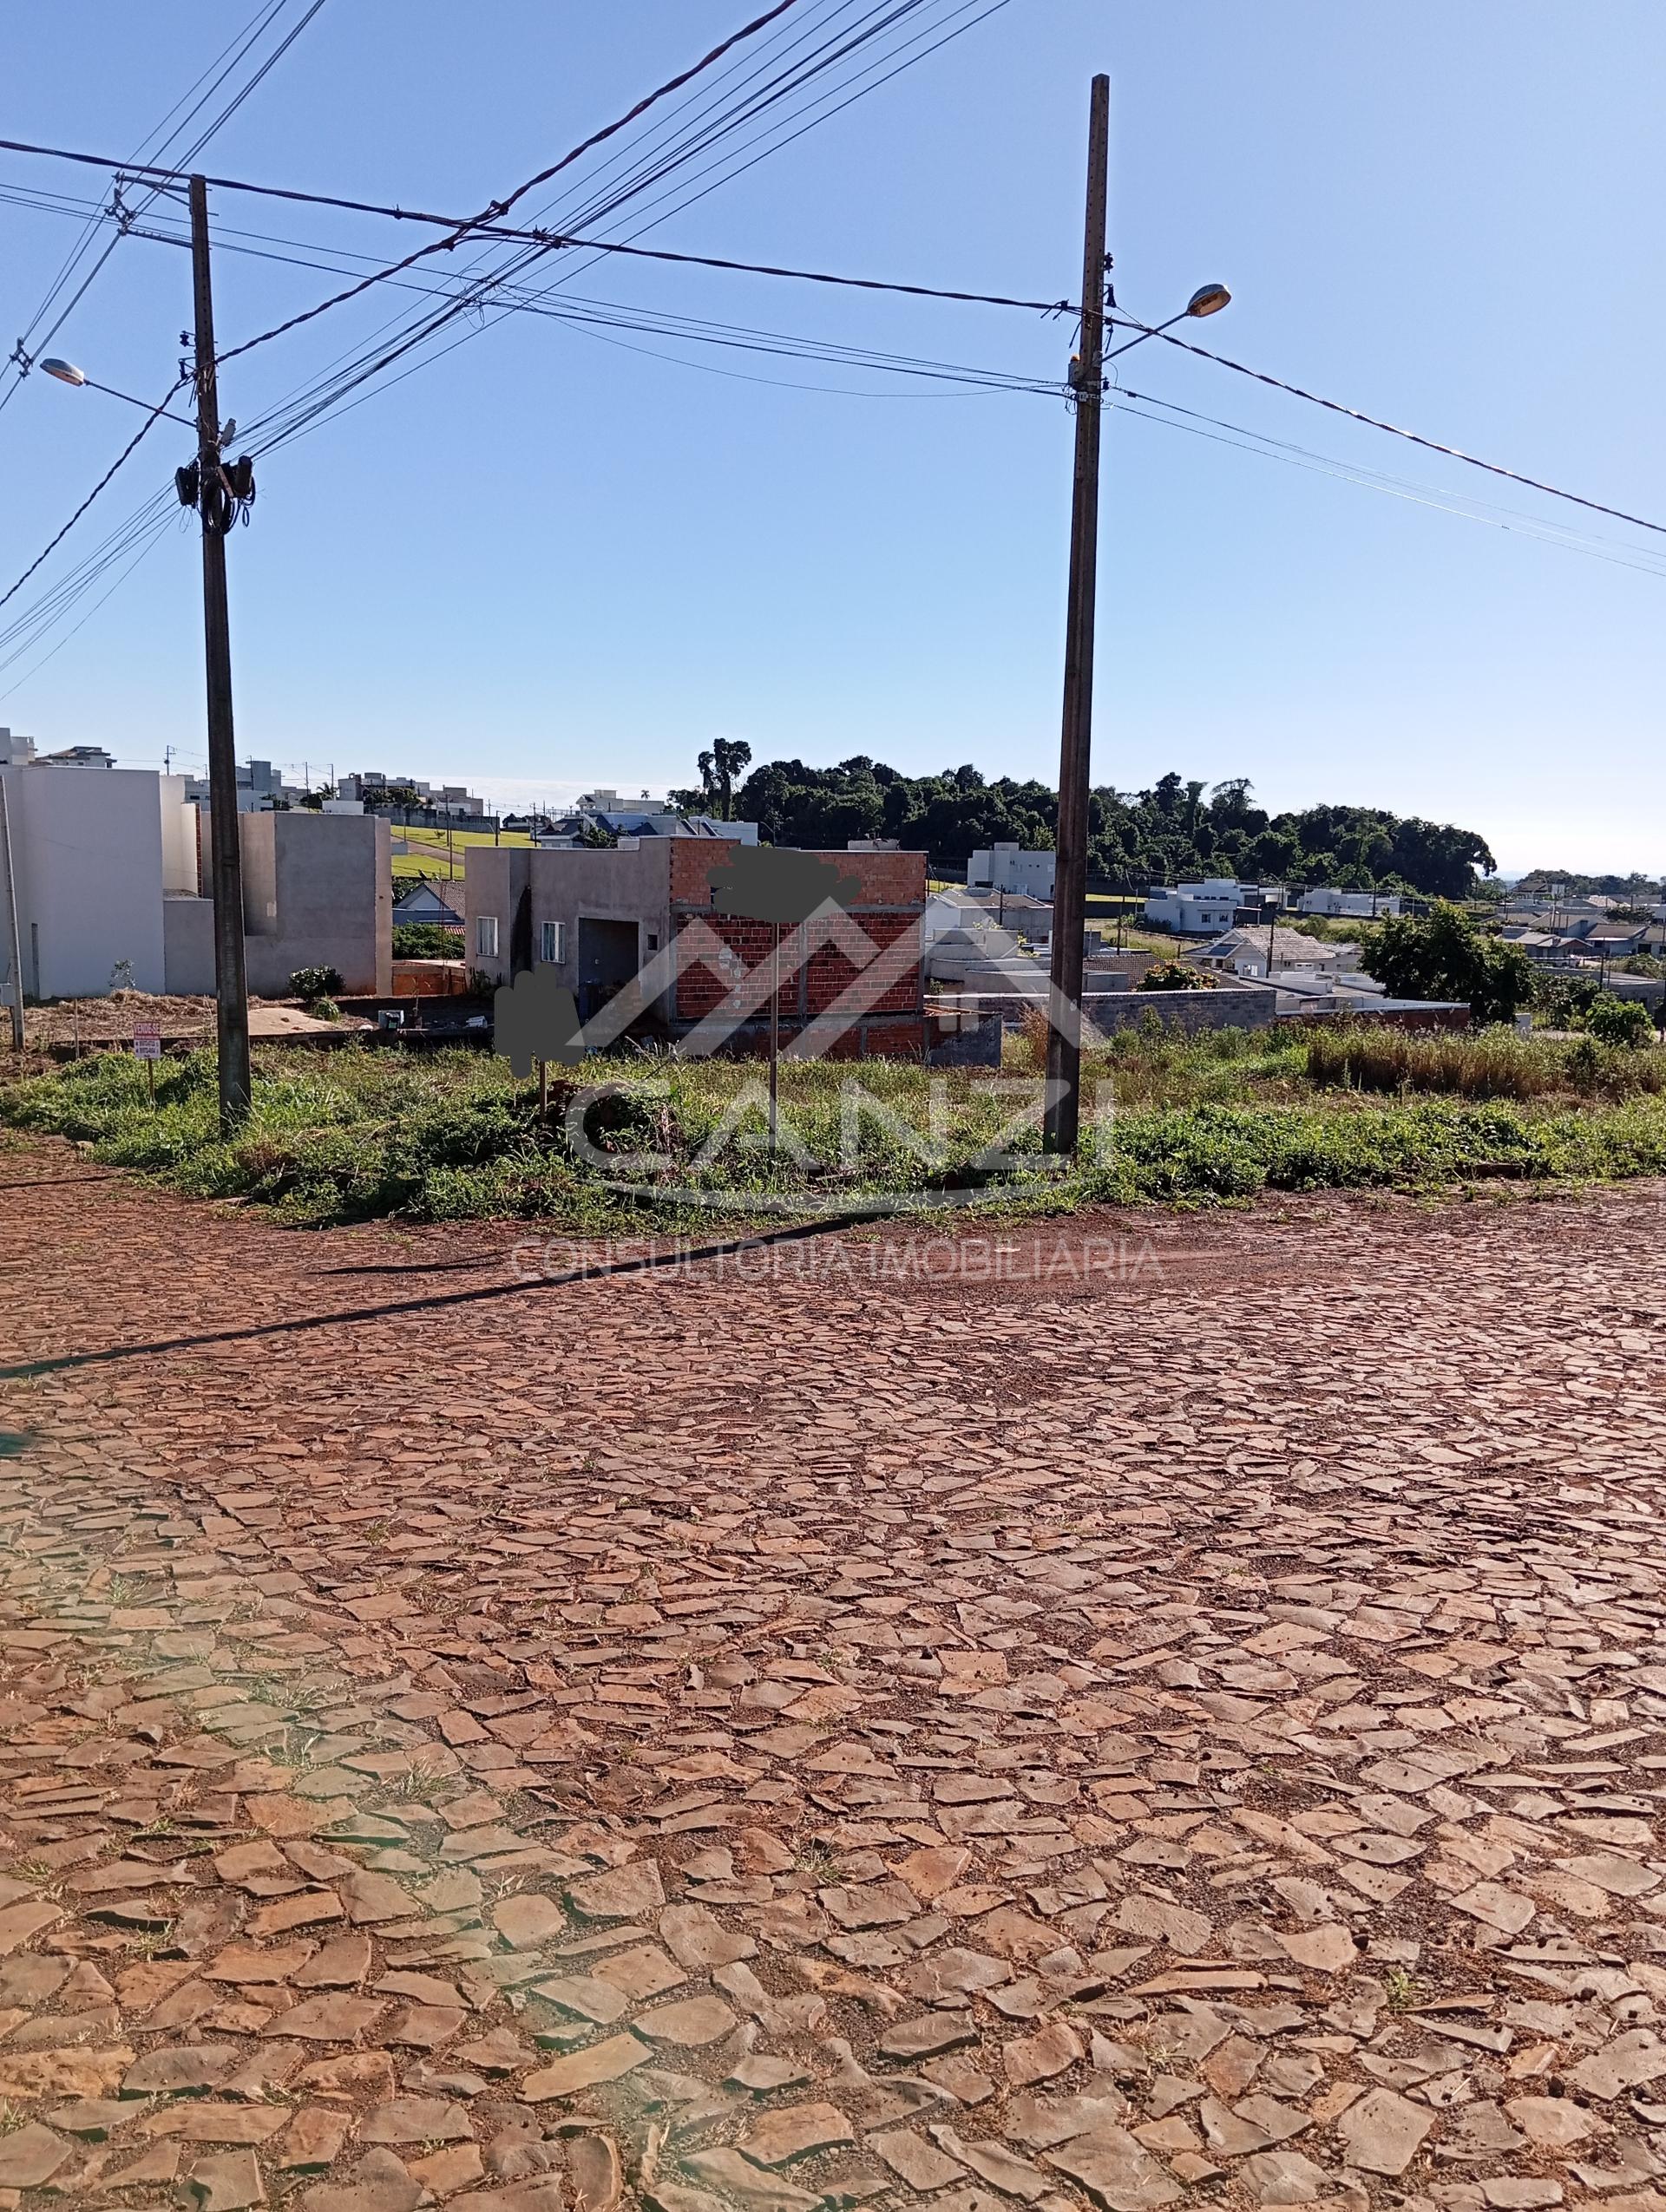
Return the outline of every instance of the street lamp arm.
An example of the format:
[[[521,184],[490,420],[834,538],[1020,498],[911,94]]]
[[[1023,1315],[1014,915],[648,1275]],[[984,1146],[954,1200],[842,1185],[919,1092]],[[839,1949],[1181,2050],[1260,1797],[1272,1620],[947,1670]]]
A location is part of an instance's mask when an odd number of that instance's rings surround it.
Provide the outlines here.
[[[39,364],[43,373],[72,389],[90,389],[144,409],[154,417],[159,416],[194,430],[198,426],[189,419],[172,413],[164,407],[154,408],[150,402],[89,378],[79,367],[65,360],[55,357],[43,360]]]
[[[1113,324],[1136,330],[1140,334],[1115,349],[1104,358],[1113,359],[1151,337],[1164,334],[1181,320],[1204,318],[1217,312],[1230,304],[1230,295],[1226,286],[1216,281],[1197,288],[1184,309],[1158,326],[1145,325],[1135,317],[1113,315],[1109,318]]]
[[[115,401],[126,401],[129,407],[150,407],[150,401],[139,401],[128,391],[117,391],[115,385],[96,385],[90,375],[86,380],[86,389],[89,391],[102,391]],[[198,429],[188,416],[177,416],[168,406],[161,409],[161,419],[166,422],[183,422],[187,429]]]
[[[1138,323],[1134,318],[1118,316],[1111,318],[1118,325],[1137,329],[1139,335],[1114,348],[1104,357],[1106,361],[1112,360],[1150,338],[1165,332],[1176,324],[1186,318],[1188,311],[1184,310],[1160,326],[1147,326]]]

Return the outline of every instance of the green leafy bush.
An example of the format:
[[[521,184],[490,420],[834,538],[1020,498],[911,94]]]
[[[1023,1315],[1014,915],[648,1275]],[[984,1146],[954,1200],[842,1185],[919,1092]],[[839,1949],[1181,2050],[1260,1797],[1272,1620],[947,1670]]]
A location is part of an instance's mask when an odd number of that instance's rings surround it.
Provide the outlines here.
[[[1142,991],[1152,991],[1202,990],[1212,987],[1212,979],[1197,970],[1177,960],[1171,959],[1156,963],[1145,972],[1139,986]]]
[[[334,998],[344,990],[344,980],[340,972],[334,965],[321,965],[301,967],[292,972],[289,980],[292,992],[305,1003]]]
[[[1537,1019],[1544,1027],[1565,1030],[1577,1027],[1598,992],[1599,985],[1591,978],[1551,970],[1536,970],[1531,1002]]]
[[[1535,983],[1532,965],[1522,949],[1482,930],[1470,915],[1454,905],[1440,903],[1429,914],[1387,917],[1361,952],[1361,965],[1392,997],[1461,1002],[1468,1005],[1477,1024],[1508,1021],[1532,997]]]
[[[397,959],[461,959],[463,956],[463,933],[441,923],[397,923],[392,929],[392,955]]]
[[[1604,993],[1594,998],[1585,1013],[1584,1024],[1589,1033],[1601,1043],[1625,1048],[1638,1048],[1651,1042],[1654,1027],[1646,1005],[1641,1001]]]

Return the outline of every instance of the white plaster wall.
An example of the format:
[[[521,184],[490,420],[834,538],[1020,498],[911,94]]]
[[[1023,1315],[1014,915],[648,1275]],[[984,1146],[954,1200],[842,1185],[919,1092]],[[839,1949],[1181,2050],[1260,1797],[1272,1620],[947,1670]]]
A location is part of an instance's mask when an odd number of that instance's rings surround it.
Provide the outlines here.
[[[26,991],[46,998],[104,995],[117,962],[128,960],[136,988],[158,994],[164,990],[162,778],[149,771],[31,766],[4,769],[17,890],[19,936]]]

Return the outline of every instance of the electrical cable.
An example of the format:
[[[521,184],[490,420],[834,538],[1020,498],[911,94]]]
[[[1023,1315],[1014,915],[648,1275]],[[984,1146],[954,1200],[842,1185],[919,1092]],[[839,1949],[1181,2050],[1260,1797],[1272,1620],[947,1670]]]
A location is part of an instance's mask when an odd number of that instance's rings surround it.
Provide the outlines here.
[[[1171,411],[1193,418],[1184,422],[1150,411],[1153,408],[1170,409],[1171,403],[1125,390],[1118,397],[1142,404],[1118,404],[1114,412],[1196,435],[1253,455],[1326,476],[1455,517],[1531,539],[1555,548],[1666,579],[1666,565],[1651,562],[1645,548],[1618,548],[1615,541],[1591,538],[1586,533],[1564,531],[1554,524],[1534,527],[1536,518],[1506,520],[1497,514],[1473,511],[1491,503],[1477,501],[1461,505],[1462,494],[1440,495],[1436,489],[1382,474],[1276,440],[1263,440],[1260,433],[1182,408]]]
[[[504,282],[495,286],[494,303],[516,311],[583,326],[601,324],[696,342],[909,375],[915,374],[1059,396],[1066,389],[1062,380],[905,356],[563,292],[558,303],[547,292],[521,293]],[[329,249],[337,259],[321,261],[315,252],[276,252],[276,246],[306,247],[311,242],[222,226],[216,232],[217,251],[339,274],[352,273],[340,266],[341,249]],[[462,295],[453,287],[416,283],[394,279],[399,289],[415,291],[436,299],[454,300]],[[189,238],[135,226],[130,235],[184,248]],[[850,388],[789,383],[782,388],[824,390],[852,396],[899,396],[853,392]],[[89,202],[53,211],[77,216]],[[654,354],[651,357],[679,363],[679,356]]]
[[[1491,474],[1664,536],[1666,526],[1538,480],[1321,396],[1166,331],[1119,317],[1113,318],[1164,339],[1165,343],[1227,368],[1250,379]]]
[[[133,216],[143,214],[161,193],[160,186],[134,210],[122,210],[117,193],[108,213],[120,226],[43,336],[31,357],[27,345],[96,233],[92,224],[69,253],[27,328],[20,336],[9,363],[17,373],[0,394],[1,412],[21,385],[37,356],[62,329],[115,252]],[[207,88],[187,109],[178,128],[182,130],[204,108],[291,1],[267,0],[267,4],[167,113],[142,144],[159,139],[181,108],[206,82]],[[182,153],[181,160],[189,163],[237,112],[321,10],[325,0],[312,0],[312,4],[238,92]]]
[[[310,393],[294,402],[288,426],[276,435],[288,435],[291,430],[298,430],[304,422],[321,415],[349,389],[358,389],[380,367],[413,350],[454,317],[449,314],[433,318],[426,328],[409,324],[385,350],[379,363],[368,353],[360,353],[340,379],[332,401],[328,385],[322,382],[313,386]],[[528,245],[493,273],[482,276],[476,285],[461,296],[463,309],[477,308],[482,318],[479,329],[490,328],[506,311],[496,306],[496,298],[514,278],[546,255],[549,250],[541,235],[538,244]],[[874,19],[882,12],[875,9],[865,20],[864,37],[876,36],[877,29],[895,22],[898,11],[894,11],[876,27]],[[636,187],[637,178],[630,178],[623,187],[613,193],[603,206],[616,209]],[[439,359],[479,332],[469,330],[428,358]],[[540,297],[546,298],[571,281],[580,270],[576,267],[566,269],[560,279]],[[401,381],[423,363],[418,362],[391,381]],[[269,415],[259,427],[270,429],[274,418]],[[927,0],[908,0],[909,13]],[[732,75],[737,65],[732,63],[727,72],[719,71],[718,82],[725,75]],[[810,60],[818,62],[825,48],[811,54]],[[709,135],[700,125],[701,141],[709,143]],[[832,12],[834,17],[844,11],[843,1]],[[587,203],[591,214],[598,212],[595,201]],[[775,82],[771,79],[764,89],[767,95]],[[776,33],[776,41],[765,40],[765,46],[779,41],[781,34]],[[349,402],[355,406],[364,403],[362,398]],[[655,173],[663,175],[663,163]],[[734,113],[732,105],[728,112],[731,120]],[[792,43],[803,44],[802,36]],[[843,51],[850,50],[848,40]],[[691,142],[685,134],[684,144]],[[638,164],[638,177],[642,173]],[[752,75],[759,73],[754,67]]]
[[[1596,546],[1629,546],[1630,542],[1560,522],[1467,492],[1443,487],[1427,487],[1374,468],[1316,453],[1303,445],[1209,415],[1174,402],[1116,385],[1107,396],[1114,401],[1132,400],[1250,440],[1374,486],[1387,487],[1420,499],[1437,492],[1440,500],[1457,503],[1442,510],[1467,515],[1472,508],[1485,512],[1471,519],[1486,520],[1496,514],[1554,535],[1554,541],[1569,540]],[[1652,548],[1635,548],[1651,560],[1656,557]]]
[[[187,121],[276,16],[288,0],[262,0],[254,17],[228,44],[134,150],[134,160],[154,142],[164,142],[168,128],[179,112],[205,84],[209,87],[187,115]],[[97,227],[96,216],[105,212],[101,206],[64,260],[42,302],[16,343],[19,350],[25,347],[86,251]],[[22,375],[26,372],[16,351],[11,358]],[[210,86],[207,82],[216,70],[221,73]]]
[[[211,187],[442,227],[450,233],[329,299],[217,357],[221,363],[240,355],[410,267],[430,253],[449,250],[465,235],[533,245],[541,249],[573,249],[914,297],[1000,307],[1046,315],[1078,311],[1068,299],[1044,300],[881,279],[638,245],[556,231],[503,226],[488,215],[469,219],[239,182],[220,176],[205,180]],[[62,150],[0,140],[0,150],[43,154],[108,166],[98,157],[66,154]],[[495,205],[506,210],[531,189],[574,159],[580,147]],[[1010,0],[994,0],[974,21],[981,22],[1010,3]],[[149,169],[143,173],[182,180],[188,172]],[[934,52],[958,30],[939,40],[928,52]],[[911,63],[903,62],[880,82]],[[686,82],[689,71],[672,83]]]
[[[0,607],[6,605],[43,564],[96,500],[164,413],[170,400],[188,379],[181,376],[174,382],[165,396],[148,416],[121,453],[43,550],[0,598]]]
[[[718,45],[701,59],[643,97],[623,115],[594,133],[553,163],[525,180],[505,198],[490,203],[480,216],[453,225],[446,237],[432,241],[386,268],[217,356],[221,365],[309,322],[436,252],[451,250],[462,238],[498,219],[525,196],[580,159],[582,155],[622,130],[658,101],[679,88],[797,3],[798,0],[776,0],[776,4]]]
[[[33,607],[23,620],[46,624],[56,618],[89,587],[112,562],[121,560],[130,539],[118,532],[99,553],[92,557]],[[332,400],[338,404],[343,389],[338,380],[334,394],[314,384],[310,402],[304,409],[290,406],[290,421],[284,434],[297,435],[305,418],[316,417]],[[396,342],[394,351],[398,354],[408,350],[430,333],[428,326],[420,326],[413,331],[409,330]],[[462,299],[463,307],[484,298],[498,278],[489,275]],[[360,360],[351,377],[351,387],[363,383],[369,373],[373,373],[377,363]],[[525,252],[516,256],[510,268],[524,267],[541,256],[538,252]],[[0,640],[2,644],[16,637],[21,625],[16,625]],[[719,69],[716,82],[733,74],[736,64],[731,63],[727,70]],[[765,50],[777,41],[766,36],[760,51]],[[142,524],[146,510],[133,519],[135,525]],[[410,374],[423,363],[417,363],[403,373]],[[843,1],[834,11],[836,15],[843,11]],[[628,193],[615,194],[615,204]],[[689,103],[685,100],[679,105],[685,110]],[[452,341],[453,345],[464,342],[462,337]],[[775,14],[783,14],[785,10],[776,10]],[[802,43],[802,39],[795,39],[794,43]],[[463,333],[464,338],[475,333]]]
[[[135,555],[107,589],[53,646],[0,694],[0,699],[9,698],[72,640],[113,594],[123,585],[166,534],[167,520],[165,517],[151,531]],[[0,669],[10,665],[15,655],[0,663]]]

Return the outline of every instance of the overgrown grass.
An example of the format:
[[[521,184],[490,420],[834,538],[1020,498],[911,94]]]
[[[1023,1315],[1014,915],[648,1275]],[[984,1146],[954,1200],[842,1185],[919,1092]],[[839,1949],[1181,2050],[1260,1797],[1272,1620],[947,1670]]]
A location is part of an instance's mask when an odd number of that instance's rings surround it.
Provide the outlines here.
[[[1306,1047],[1307,1074],[1315,1084],[1391,1093],[1419,1092],[1456,1095],[1473,1099],[1536,1099],[1560,1093],[1613,1099],[1666,1090],[1666,1054],[1652,1050],[1604,1048],[1593,1039],[1557,1040],[1492,1028],[1472,1036],[1419,1033],[1362,1024],[1311,1033]]]
[[[1007,1126],[1033,1097],[971,1071],[936,1077],[902,1063],[787,1064],[782,1070],[783,1154],[767,1156],[764,1070],[758,1063],[625,1057],[585,1069],[589,1083],[616,1085],[583,1113],[575,1145],[566,1124],[574,1087],[556,1085],[551,1129],[540,1127],[532,1086],[511,1083],[504,1062],[469,1050],[419,1057],[352,1045],[325,1057],[275,1046],[257,1053],[254,1109],[247,1129],[228,1142],[219,1136],[212,1055],[164,1064],[152,1106],[142,1068],[127,1054],[104,1054],[0,1090],[0,1121],[81,1141],[103,1161],[154,1175],[188,1195],[253,1200],[298,1227],[393,1215],[418,1221],[529,1217],[581,1234],[708,1227],[777,1214],[861,1210],[911,1200],[1049,1212],[1088,1203],[1204,1204],[1245,1198],[1263,1188],[1435,1188],[1485,1178],[1597,1180],[1666,1173],[1666,1056],[1494,1034],[1446,1038],[1375,1030],[1302,1033],[1282,1030],[1198,1037],[1125,1033],[1086,1064],[1092,1120],[1079,1162],[1067,1172],[1048,1173],[1034,1125]],[[1013,1040],[1006,1076],[1035,1073],[1033,1046]]]

